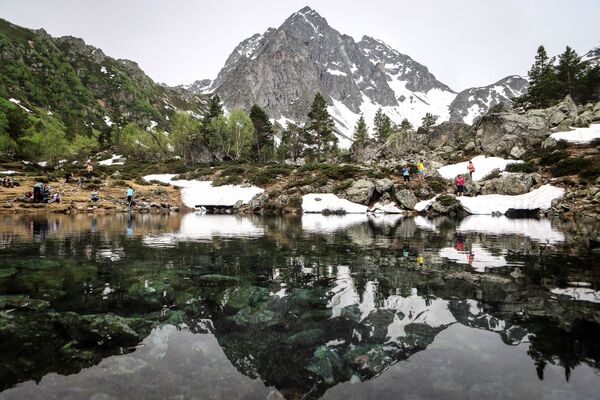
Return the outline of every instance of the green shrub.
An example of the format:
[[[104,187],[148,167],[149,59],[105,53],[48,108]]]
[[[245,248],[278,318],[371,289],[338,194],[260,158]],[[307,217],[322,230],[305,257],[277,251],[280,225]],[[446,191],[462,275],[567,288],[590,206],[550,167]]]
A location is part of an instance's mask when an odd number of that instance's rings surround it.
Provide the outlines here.
[[[600,165],[594,165],[582,170],[578,173],[579,177],[587,181],[594,181],[598,178],[600,177]]]
[[[487,174],[487,175],[482,178],[482,181],[490,180],[493,179],[498,178],[501,176],[501,172],[500,169],[494,169]]]
[[[152,184],[141,178],[136,178],[134,181],[136,184],[144,186],[148,186]]]
[[[430,177],[426,180],[429,186],[434,193],[440,193],[445,191],[447,187],[447,183],[446,182],[443,178],[437,177]]]
[[[265,185],[274,181],[284,176],[288,176],[293,171],[294,167],[286,165],[270,165],[260,169],[250,177],[250,181],[255,185]]]
[[[551,165],[555,164],[564,159],[568,157],[569,155],[568,151],[564,150],[560,150],[548,151],[546,150],[541,153],[540,157],[540,161],[539,161],[541,165]]]
[[[242,183],[242,177],[240,176],[230,175],[232,176],[225,176],[217,177],[217,178],[213,180],[213,186],[234,185],[238,185]]]
[[[288,204],[294,207],[301,207],[302,203],[302,196],[297,194],[292,196],[289,199]]]
[[[506,171],[509,172],[513,172],[532,173],[536,171],[536,170],[535,166],[530,162],[524,162],[522,163],[511,163],[506,165]]]
[[[551,169],[551,172],[553,176],[557,177],[577,174],[587,169],[591,166],[592,162],[593,161],[585,159],[579,158],[569,158],[559,162],[556,166]]]
[[[454,205],[460,202],[453,196],[446,194],[439,196],[436,200],[445,207],[453,206]]]

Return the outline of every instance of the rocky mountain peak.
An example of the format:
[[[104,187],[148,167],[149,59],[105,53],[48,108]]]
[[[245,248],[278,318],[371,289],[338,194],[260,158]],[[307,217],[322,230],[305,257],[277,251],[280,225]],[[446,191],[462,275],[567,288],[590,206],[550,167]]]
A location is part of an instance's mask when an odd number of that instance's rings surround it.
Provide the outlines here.
[[[239,43],[231,53],[217,77],[208,87],[206,81],[198,82],[189,86],[188,90],[195,93],[217,92],[228,109],[238,108],[249,109],[254,103],[265,109],[271,117],[283,126],[287,121],[304,122],[314,96],[318,91],[325,96],[336,125],[340,146],[347,147],[351,144],[352,131],[361,113],[370,124],[379,107],[398,125],[405,117],[417,128],[427,112],[439,116],[438,123],[450,119],[450,106],[457,94],[433,75],[428,68],[382,41],[365,34],[358,43],[352,37],[342,34],[329,25],[326,19],[310,7],[304,7],[290,16],[276,29],[270,28],[262,34],[255,34]],[[469,112],[462,110],[456,114],[466,116]],[[505,88],[514,87],[512,83],[503,83]],[[486,106],[482,101],[480,107],[483,111]]]

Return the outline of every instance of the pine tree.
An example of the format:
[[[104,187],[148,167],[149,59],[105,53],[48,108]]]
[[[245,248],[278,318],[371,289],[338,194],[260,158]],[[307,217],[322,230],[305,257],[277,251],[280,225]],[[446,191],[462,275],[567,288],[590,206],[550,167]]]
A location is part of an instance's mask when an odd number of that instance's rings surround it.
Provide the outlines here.
[[[556,77],[559,82],[558,88],[561,97],[569,94],[573,100],[579,100],[583,91],[581,83],[585,67],[580,58],[574,50],[568,46],[567,46],[564,52],[559,56],[559,61],[556,70]]]
[[[439,117],[428,112],[422,119],[422,127],[427,131],[428,131],[433,127],[436,125],[437,120]]]
[[[375,137],[378,142],[381,143],[385,142],[393,131],[392,123],[389,117],[383,112],[381,108],[379,108],[376,113],[373,121],[374,125]]]
[[[337,139],[333,133],[334,123],[332,118],[327,109],[327,105],[324,97],[319,93],[317,93],[312,104],[308,114],[307,131],[308,137],[310,144],[315,146],[317,162],[320,162],[322,154],[329,150],[334,150],[337,143]]]
[[[201,129],[201,139],[204,145],[208,146],[209,150],[213,152],[222,149],[223,146],[218,146],[217,144],[222,142],[220,133],[215,130],[216,121],[223,118],[223,110],[220,97],[215,93],[209,100],[206,111],[203,115]]]
[[[288,123],[287,127],[282,133],[281,143],[278,149],[278,153],[281,160],[290,159],[294,161],[301,157],[305,146],[304,147],[305,132],[303,128],[293,123]]]
[[[265,162],[273,156],[274,145],[273,132],[273,127],[268,115],[264,110],[257,105],[253,105],[249,115],[254,127],[254,138],[253,159],[259,161]]]
[[[516,106],[520,106],[542,108],[548,107],[553,105],[561,99],[558,89],[558,83],[553,66],[555,58],[549,58],[543,45],[540,45],[537,50],[534,63],[528,73],[529,81],[529,87],[527,93],[513,101]]]
[[[368,134],[367,127],[365,120],[362,113],[356,125],[353,138],[353,143],[352,148],[355,159],[359,159],[362,155],[366,146],[368,138]]]

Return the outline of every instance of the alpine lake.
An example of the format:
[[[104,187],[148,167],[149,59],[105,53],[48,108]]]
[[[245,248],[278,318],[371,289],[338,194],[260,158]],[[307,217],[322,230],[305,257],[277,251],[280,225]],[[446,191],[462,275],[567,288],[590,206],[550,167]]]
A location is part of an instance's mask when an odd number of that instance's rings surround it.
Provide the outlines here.
[[[0,215],[0,399],[508,399],[591,399],[600,397],[600,248],[572,232],[579,223],[551,219],[510,219],[505,217],[471,216],[464,219],[358,215],[266,217],[225,215],[124,213],[109,215]]]

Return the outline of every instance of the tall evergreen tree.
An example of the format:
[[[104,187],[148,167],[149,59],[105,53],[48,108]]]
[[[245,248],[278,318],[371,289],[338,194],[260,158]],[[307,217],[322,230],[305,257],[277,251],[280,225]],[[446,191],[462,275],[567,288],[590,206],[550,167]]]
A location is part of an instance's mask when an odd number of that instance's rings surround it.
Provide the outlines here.
[[[580,100],[583,91],[582,84],[582,80],[585,67],[580,58],[577,54],[571,47],[567,46],[564,52],[559,57],[559,61],[556,70],[556,77],[559,82],[558,88],[561,97],[568,94],[575,100]]]
[[[381,108],[379,108],[376,113],[373,121],[374,127],[375,137],[377,141],[381,143],[385,142],[393,131],[392,122],[390,118],[385,114]]]
[[[206,111],[202,117],[201,132],[201,140],[205,146],[207,146],[213,152],[223,147],[216,144],[222,142],[220,132],[216,132],[216,126],[220,126],[223,124],[215,122],[223,118],[223,110],[220,97],[215,93],[209,100]]]
[[[526,94],[514,100],[515,105],[520,106],[542,108],[548,107],[555,104],[560,98],[558,91],[557,79],[554,70],[554,65],[555,57],[549,58],[543,45],[540,45],[537,50],[534,63],[528,73],[529,81],[529,87]]]
[[[334,122],[327,110],[327,105],[324,97],[319,93],[317,93],[308,113],[307,132],[310,144],[315,146],[316,158],[319,163],[323,154],[329,150],[335,149],[337,142],[337,137],[333,134]]]
[[[360,159],[365,149],[367,142],[368,138],[368,134],[367,127],[365,120],[362,113],[356,125],[354,132],[352,150],[355,159]]]
[[[253,105],[249,115],[254,127],[254,138],[253,159],[259,161],[265,162],[273,156],[274,145],[273,132],[273,127],[266,112],[262,108],[257,105]]]

